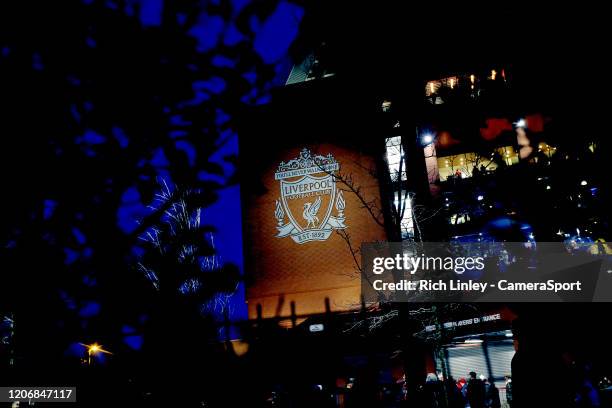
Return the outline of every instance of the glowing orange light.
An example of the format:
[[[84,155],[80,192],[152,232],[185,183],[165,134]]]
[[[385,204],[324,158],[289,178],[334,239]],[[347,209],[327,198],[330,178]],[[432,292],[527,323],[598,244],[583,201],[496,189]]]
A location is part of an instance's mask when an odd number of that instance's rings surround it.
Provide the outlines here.
[[[81,345],[87,349],[88,358],[87,361],[88,365],[91,365],[91,357],[97,355],[95,354],[102,353],[111,355],[114,354],[110,352],[97,343],[90,344],[86,344],[80,343]]]
[[[470,76],[470,80],[473,85],[475,82],[475,75],[473,74],[471,75]]]
[[[492,70],[491,72],[491,76],[492,80],[495,80],[496,78],[497,73],[496,70]]]
[[[454,86],[455,82],[454,78],[451,78],[450,81],[450,88],[453,89],[454,89]]]

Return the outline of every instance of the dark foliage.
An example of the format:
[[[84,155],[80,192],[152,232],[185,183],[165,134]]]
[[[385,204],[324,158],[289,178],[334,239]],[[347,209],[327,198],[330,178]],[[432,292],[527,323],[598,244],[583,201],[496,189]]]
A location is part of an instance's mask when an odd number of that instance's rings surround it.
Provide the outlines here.
[[[223,148],[235,138],[234,125],[243,110],[267,93],[276,68],[255,49],[256,29],[278,8],[276,0],[235,10],[228,2],[204,5],[197,1],[166,2],[159,25],[142,25],[137,3],[125,1],[9,2],[0,5],[0,78],[3,146],[1,156],[4,192],[1,243],[0,310],[15,314],[16,365],[28,379],[61,379],[56,368],[79,364],[78,358],[69,356],[71,343],[97,341],[110,347],[117,357],[110,363],[118,370],[140,360],[141,372],[155,365],[152,375],[158,375],[157,356],[164,355],[164,362],[173,362],[177,382],[212,349],[200,353],[201,341],[216,338],[217,330],[206,324],[198,306],[178,295],[177,284],[191,272],[177,268],[176,251],[168,250],[169,256],[157,256],[139,239],[153,227],[162,225],[167,205],[149,209],[162,182],[190,189],[182,199],[192,208],[205,208],[216,201],[218,190],[237,182],[237,152]],[[235,266],[219,264],[205,281],[204,300],[235,287],[239,272]],[[214,229],[203,218],[200,226],[166,245],[183,245],[185,240],[202,242],[197,256],[215,256],[215,250],[203,238]],[[137,266],[144,253],[150,267],[167,270],[161,290],[157,291]],[[131,355],[124,339],[127,326],[149,339],[140,355]],[[115,381],[124,383],[135,373],[122,372]]]

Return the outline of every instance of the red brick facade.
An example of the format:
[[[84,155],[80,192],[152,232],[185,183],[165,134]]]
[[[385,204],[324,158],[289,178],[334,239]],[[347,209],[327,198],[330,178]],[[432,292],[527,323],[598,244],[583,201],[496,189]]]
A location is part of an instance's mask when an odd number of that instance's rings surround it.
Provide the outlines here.
[[[271,162],[262,165],[266,170],[261,176],[265,194],[245,197],[245,232],[252,247],[246,249],[246,266],[254,281],[247,288],[249,318],[255,317],[257,304],[261,304],[264,317],[290,315],[290,301],[296,302],[296,314],[319,313],[325,311],[325,298],[329,298],[332,311],[346,310],[358,307],[360,303],[360,281],[354,260],[345,240],[334,231],[326,240],[297,243],[289,236],[277,237],[279,224],[275,215],[276,203],[280,198],[280,181],[274,179],[279,164],[298,157],[302,148],[307,147],[315,154],[326,156],[330,153],[340,165],[338,173],[343,177],[350,175],[355,186],[360,186],[362,195],[369,201],[374,200],[380,206],[380,189],[376,178],[371,174],[376,162],[373,158],[344,147],[328,144],[313,146],[301,146],[276,154]],[[339,180],[336,188],[342,191],[346,203],[344,211],[345,222],[352,246],[358,249],[362,243],[385,239],[385,231],[372,217],[355,194]],[[320,214],[324,213],[330,201],[328,197],[321,207]],[[293,213],[296,220],[303,221],[300,213],[296,209]],[[301,208],[302,203],[296,203],[295,208]],[[338,213],[334,207],[333,214]]]

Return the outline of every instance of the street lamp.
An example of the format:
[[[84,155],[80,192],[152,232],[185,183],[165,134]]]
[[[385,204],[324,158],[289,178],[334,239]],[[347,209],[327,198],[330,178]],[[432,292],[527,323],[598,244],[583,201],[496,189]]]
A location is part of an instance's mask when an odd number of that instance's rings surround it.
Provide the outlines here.
[[[524,119],[519,119],[515,124],[516,127],[519,128],[526,128],[526,120]]]
[[[80,343],[81,345],[87,349],[88,359],[88,364],[90,367],[91,363],[91,357],[101,353],[112,355],[112,353],[104,349],[103,348],[102,346],[97,343],[90,344],[86,344]]]
[[[424,145],[428,145],[432,143],[433,141],[433,136],[430,134],[426,134],[422,137],[422,141]]]

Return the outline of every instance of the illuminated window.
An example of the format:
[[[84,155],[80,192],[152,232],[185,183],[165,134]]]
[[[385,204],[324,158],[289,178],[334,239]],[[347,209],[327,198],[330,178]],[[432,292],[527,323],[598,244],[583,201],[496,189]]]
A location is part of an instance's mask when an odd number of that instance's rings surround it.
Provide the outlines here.
[[[427,82],[425,92],[425,97],[430,97],[435,94],[443,87],[451,89],[455,89],[459,83],[459,77],[453,76],[454,77],[449,77]]]
[[[475,98],[479,96],[482,83],[480,82],[485,79],[489,81],[499,81],[500,79],[506,82],[506,74],[504,69],[491,69],[487,72],[473,73],[464,73],[460,75],[452,76],[429,81],[425,84],[425,97],[428,102],[436,105],[445,103],[450,92],[458,89],[469,90],[470,97]]]
[[[401,232],[402,239],[410,238],[414,236],[414,224],[413,215],[412,200],[411,195],[404,190],[394,192],[394,206],[401,218],[400,222]]]
[[[501,158],[506,165],[510,166],[519,163],[519,158],[517,152],[512,146],[499,147],[489,155],[471,152],[448,156],[437,156],[437,167],[439,171],[439,177],[440,181],[444,181],[448,179],[463,179],[473,177],[475,174],[484,175],[496,170],[499,166],[497,161]],[[554,149],[549,151],[554,153]],[[494,155],[497,154],[497,159]]]
[[[464,213],[462,214],[453,214],[449,219],[449,223],[453,225],[464,224],[470,221],[471,219],[469,215],[470,214]]]
[[[519,157],[517,153],[513,147],[509,146],[505,146],[505,147],[498,148],[497,151],[499,154],[504,160],[506,164],[506,165],[510,166],[519,162]]]
[[[401,141],[401,136],[394,136],[396,137],[386,138],[386,158],[390,175],[393,181],[398,181],[400,174],[401,170],[401,180],[407,180],[406,172],[406,168],[404,158],[404,152],[403,147]]]
[[[401,235],[403,239],[414,237],[413,209],[412,206],[412,199],[410,193],[399,187],[392,193],[394,194],[393,201],[394,209],[400,220]],[[407,179],[405,159],[401,136],[396,136],[386,139],[386,158],[391,179],[394,182],[400,181],[400,173],[402,182]]]
[[[425,94],[428,98],[437,92],[441,85],[441,81],[429,81],[426,85]]]
[[[490,171],[496,168],[495,164],[491,162],[490,157],[485,157],[472,152],[436,158],[439,170],[439,176],[441,181],[444,181],[450,178],[461,179],[469,178],[473,176],[476,168],[477,172],[484,171]]]
[[[459,77],[453,76],[427,82],[425,88],[425,96],[429,99],[431,103],[436,104],[442,104],[445,102],[441,94],[440,96],[442,90],[454,90],[459,84]]]
[[[538,152],[545,154],[549,158],[556,153],[556,147],[549,145],[545,142],[541,142],[538,146]]]

